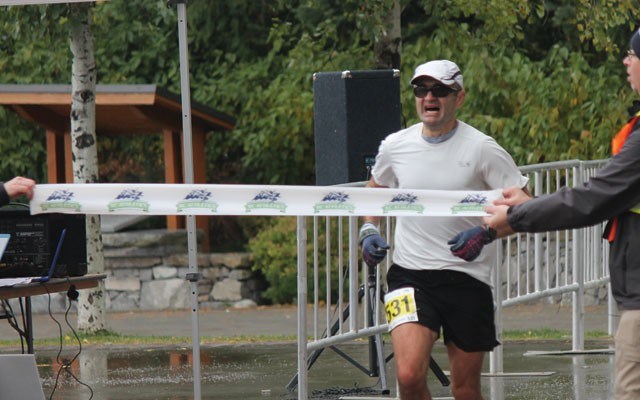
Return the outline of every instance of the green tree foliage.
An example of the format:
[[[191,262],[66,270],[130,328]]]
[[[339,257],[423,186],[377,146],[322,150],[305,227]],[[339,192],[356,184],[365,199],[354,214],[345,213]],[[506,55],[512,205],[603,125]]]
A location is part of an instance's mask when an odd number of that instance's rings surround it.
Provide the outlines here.
[[[30,7],[0,7],[0,54],[0,83],[58,83],[62,79],[69,82],[71,67],[71,56],[69,51],[66,6],[32,6]],[[33,177],[41,182],[46,174],[45,132],[39,132],[29,123],[23,120],[7,109],[1,109],[0,114],[0,126],[3,132],[0,136],[0,152],[5,155],[0,162],[0,180],[6,180],[18,174]],[[64,37],[64,42],[56,42],[55,37]],[[51,36],[45,35],[48,31],[56,33]],[[54,51],[59,45],[61,52]]]
[[[582,158],[605,157],[610,127],[625,119],[622,106],[616,112],[614,98],[626,99],[623,71],[618,62],[635,21],[630,19],[633,3],[628,0],[616,2],[578,0],[545,2],[466,0],[439,2],[402,0],[402,75],[404,85],[413,67],[429,58],[450,57],[463,66],[470,91],[464,116],[491,135],[510,136],[505,144],[520,164],[572,157],[587,149]],[[210,2],[201,0],[188,3],[189,48],[193,99],[237,117],[238,127],[231,133],[209,133],[207,143],[208,181],[287,184],[313,184],[314,169],[313,140],[312,76],[314,72],[347,69],[367,69],[375,67],[373,48],[387,27],[386,17],[394,2],[390,0],[327,0]],[[154,83],[179,93],[179,69],[176,12],[163,1],[126,2],[117,0],[97,4],[93,20],[99,83]],[[4,33],[0,45],[7,57],[0,61],[2,83],[67,83],[70,66],[66,5],[7,7],[0,8],[0,25]],[[113,171],[113,167],[135,164],[148,181],[161,181],[162,152],[159,138],[100,138],[100,159],[111,166],[101,177],[105,181],[127,176],[127,171]],[[17,122],[12,113],[2,115],[6,129],[27,132],[1,138],[0,147],[17,147],[14,138],[28,136],[40,144],[35,151],[43,151],[44,134]],[[540,140],[558,144],[535,156],[525,152],[532,135],[540,135]],[[509,71],[500,77],[501,88],[478,77],[492,78],[496,70]],[[15,164],[6,162],[1,176],[9,175]],[[576,145],[586,137],[596,141],[586,146]],[[411,120],[414,107],[409,103],[405,116]],[[30,169],[42,181],[42,167]],[[407,86],[403,86],[403,101],[410,100]],[[144,153],[136,149],[149,146],[156,151]],[[543,113],[546,123],[535,124]],[[593,110],[585,120],[585,110]],[[529,125],[524,136],[522,125]],[[578,75],[568,80],[566,74]]]
[[[18,118],[10,111],[4,109],[0,109],[0,129],[3,133],[0,136],[0,153],[6,155],[0,159],[0,181],[4,181],[10,179],[16,175],[20,175],[32,177],[41,177],[46,175],[46,166],[45,145],[44,141],[34,140],[33,128],[25,121]],[[5,140],[10,136],[11,140]]]
[[[415,66],[430,59],[450,58],[463,67],[467,99],[459,117],[496,138],[514,157],[519,165],[574,158],[593,159],[608,157],[610,137],[626,119],[625,110],[632,97],[621,61],[637,21],[633,18],[638,4],[630,0],[553,0],[542,2],[523,0],[278,0],[270,1],[236,0],[230,2],[197,0],[188,2],[188,28],[192,94],[194,100],[237,117],[237,127],[231,132],[207,134],[207,180],[213,183],[314,184],[313,72],[373,69],[377,64],[374,50],[390,27],[388,17],[395,3],[401,6],[401,88],[404,116],[408,124],[416,122],[413,99],[407,82]],[[136,1],[115,0],[95,4],[93,25],[99,83],[154,83],[180,93],[176,11],[161,0]],[[0,83],[69,83],[70,58],[66,9],[65,5],[0,7],[0,48],[5,56],[0,61]],[[98,137],[102,181],[162,181],[162,145],[159,137],[108,138]],[[23,173],[44,181],[44,133],[7,111],[0,113],[0,124],[7,133],[0,136],[0,149],[14,156],[0,161],[0,179]],[[255,259],[261,267],[283,264],[276,253],[264,252],[264,259]],[[260,227],[251,226],[244,235],[250,236]]]

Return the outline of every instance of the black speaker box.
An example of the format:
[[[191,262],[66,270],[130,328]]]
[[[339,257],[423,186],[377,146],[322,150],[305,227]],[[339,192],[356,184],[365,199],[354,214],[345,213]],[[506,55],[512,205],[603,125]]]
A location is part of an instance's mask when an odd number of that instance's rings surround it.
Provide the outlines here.
[[[43,214],[31,215],[27,208],[0,208],[0,233],[7,233],[11,235],[9,242],[0,261],[0,278],[43,276],[48,273],[62,230],[66,228],[66,232],[54,272],[52,277],[81,276],[87,274],[86,237],[86,215],[66,214]]]
[[[399,130],[401,125],[400,79],[398,70],[367,70],[363,71],[319,72],[314,74],[313,88],[314,94],[314,126],[316,169],[316,185],[330,185],[369,180],[370,170],[374,163],[380,142],[389,134]]]

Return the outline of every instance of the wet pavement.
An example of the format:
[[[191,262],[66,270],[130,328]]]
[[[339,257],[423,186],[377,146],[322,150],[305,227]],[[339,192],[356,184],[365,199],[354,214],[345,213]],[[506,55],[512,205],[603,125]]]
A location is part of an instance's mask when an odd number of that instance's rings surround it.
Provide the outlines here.
[[[89,348],[84,350],[58,377],[60,362],[69,363],[76,353],[68,348],[59,358],[56,351],[48,350],[37,353],[37,362],[45,394],[49,398],[55,385],[54,399],[76,400],[92,398],[98,400],[168,399],[185,400],[193,398],[193,371],[191,367],[191,350],[186,348],[151,348],[143,349]],[[609,353],[581,355],[545,356],[526,356],[531,351],[567,349],[567,344],[546,343],[506,343],[504,349],[505,377],[482,377],[483,394],[486,399],[563,399],[612,399],[613,375],[613,355]],[[237,345],[205,346],[201,350],[202,399],[239,400],[297,400],[297,392],[285,390],[296,372],[296,345],[283,343],[263,345]],[[379,377],[370,377],[330,350],[326,350],[309,371],[309,398],[323,400],[358,397],[389,399],[395,397],[395,378],[393,362],[388,363],[386,376],[389,383],[389,395],[383,395]],[[364,343],[353,343],[338,347],[368,368],[368,346]],[[442,386],[430,373],[429,380],[433,397],[444,398],[451,396],[449,388]],[[446,371],[446,356],[443,345],[436,347],[434,357]]]
[[[192,349],[185,345],[172,347],[146,347],[84,346],[79,355],[77,346],[65,346],[59,356],[56,348],[36,348],[37,364],[47,398],[71,400],[88,399],[102,400],[157,399],[181,400],[194,399]],[[613,353],[608,348],[612,341],[587,342],[587,348],[602,350],[593,354],[573,355],[530,355],[537,351],[571,350],[571,341],[504,342],[504,376],[492,377],[485,375],[482,380],[484,399],[573,399],[584,400],[612,398],[613,376]],[[202,399],[241,400],[297,400],[297,392],[290,392],[285,388],[297,371],[297,347],[294,341],[265,341],[233,345],[203,345],[201,349]],[[383,394],[379,377],[370,377],[328,348],[309,371],[309,399],[395,398],[395,374],[393,361],[388,363],[386,377],[388,394]],[[200,337],[283,336],[295,338],[297,327],[295,307],[260,307],[246,310],[199,310]],[[187,311],[109,313],[110,330],[127,335],[154,335],[191,337],[191,313]],[[571,331],[571,307],[541,305],[517,306],[504,309],[504,330],[555,329]],[[587,331],[607,331],[606,307],[587,307],[585,318]],[[58,336],[57,325],[45,314],[34,315],[35,338],[49,338]],[[338,346],[367,369],[369,356],[366,340]],[[431,373],[428,380],[434,397],[445,398],[450,396],[450,388],[442,386]],[[444,370],[448,369],[444,346],[439,342],[434,353],[434,358]],[[10,328],[0,321],[0,339],[17,338]],[[20,349],[0,348],[0,353],[16,353]],[[391,345],[385,343],[385,353],[390,353]],[[489,372],[488,356],[483,371]],[[70,364],[61,369],[61,364]]]

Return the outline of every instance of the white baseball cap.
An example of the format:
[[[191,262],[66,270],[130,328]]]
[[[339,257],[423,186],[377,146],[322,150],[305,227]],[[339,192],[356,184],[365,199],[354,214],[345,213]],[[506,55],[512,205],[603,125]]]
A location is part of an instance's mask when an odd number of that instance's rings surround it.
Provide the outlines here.
[[[450,86],[455,83],[458,84],[461,89],[463,88],[463,76],[458,66],[454,62],[447,60],[435,60],[419,65],[416,69],[410,83],[413,84],[415,80],[421,77],[430,77],[440,82],[445,85]]]

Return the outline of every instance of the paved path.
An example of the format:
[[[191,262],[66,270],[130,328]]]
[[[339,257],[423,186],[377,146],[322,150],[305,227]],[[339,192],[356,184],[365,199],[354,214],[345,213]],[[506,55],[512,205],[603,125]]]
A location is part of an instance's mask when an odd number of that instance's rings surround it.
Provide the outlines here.
[[[533,305],[519,305],[508,307],[503,309],[503,330],[507,331],[514,330],[525,330],[547,328],[567,331],[571,331],[572,327],[572,307],[546,304],[537,304]],[[585,313],[584,318],[586,331],[594,331],[607,332],[608,326],[608,310],[606,305],[590,306],[585,307]]]
[[[293,306],[263,306],[247,309],[200,309],[198,315],[200,336],[213,337],[256,336],[297,336],[297,308]],[[122,335],[191,337],[192,319],[191,310],[182,311],[156,311],[108,312],[107,321],[109,329]],[[505,331],[538,329],[546,328],[570,331],[572,326],[571,307],[567,306],[535,304],[514,306],[503,309],[503,327]],[[585,313],[585,331],[607,332],[607,306],[586,306]],[[58,327],[48,314],[33,314],[35,339],[53,338],[58,336]],[[5,320],[0,320],[0,339],[17,339],[17,335]],[[53,314],[63,326],[63,332],[70,332],[65,325],[64,314]],[[75,329],[75,312],[70,312],[69,319]]]

